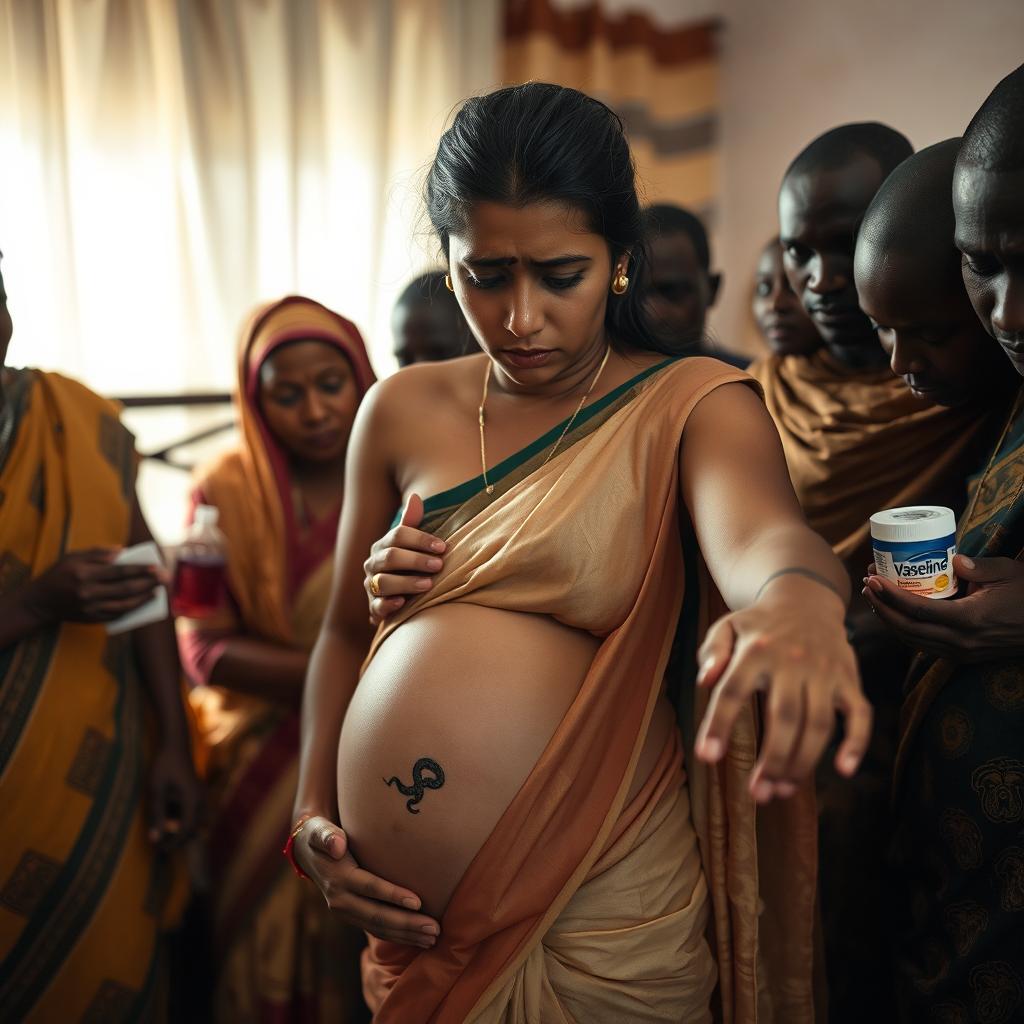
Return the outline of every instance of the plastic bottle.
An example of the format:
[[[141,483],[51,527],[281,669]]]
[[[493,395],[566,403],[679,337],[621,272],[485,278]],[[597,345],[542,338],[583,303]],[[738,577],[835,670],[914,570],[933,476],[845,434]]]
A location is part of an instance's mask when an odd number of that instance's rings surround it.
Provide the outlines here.
[[[942,599],[956,595],[957,581],[953,567],[953,557],[956,553],[956,520],[952,509],[938,506],[912,506],[877,512],[869,518],[876,569],[879,575],[888,578],[900,588],[924,597]]]
[[[198,505],[195,510],[194,521],[178,554],[174,578],[172,606],[175,615],[199,619],[212,616],[223,606],[225,594],[226,558],[226,544],[224,536],[217,526],[219,511],[215,506]]]

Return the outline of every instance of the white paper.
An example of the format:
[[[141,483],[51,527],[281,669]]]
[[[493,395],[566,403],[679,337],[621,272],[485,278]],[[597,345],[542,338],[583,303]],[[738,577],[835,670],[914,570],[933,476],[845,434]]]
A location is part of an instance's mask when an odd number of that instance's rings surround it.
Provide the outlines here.
[[[169,604],[166,588],[160,584],[155,590],[152,598],[138,608],[106,624],[106,630],[111,636],[122,633],[169,618]],[[125,565],[152,565],[159,566],[163,564],[159,549],[155,542],[150,541],[122,550],[114,560],[114,564]]]

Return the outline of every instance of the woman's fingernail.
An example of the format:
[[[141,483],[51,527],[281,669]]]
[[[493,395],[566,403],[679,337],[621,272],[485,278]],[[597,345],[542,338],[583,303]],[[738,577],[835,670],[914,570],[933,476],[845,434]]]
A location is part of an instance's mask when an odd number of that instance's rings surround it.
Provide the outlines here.
[[[436,558],[429,558],[426,563],[426,566],[429,571],[439,571],[443,566],[443,560]]]
[[[857,769],[859,762],[857,755],[853,754],[847,754],[842,760],[842,766],[845,771],[852,773]]]
[[[440,540],[436,540],[431,543],[431,549],[438,552],[444,552],[446,548],[446,544]]]
[[[963,555],[960,555],[961,564],[969,570],[973,570],[975,568],[975,564],[973,560],[967,556]]]
[[[755,801],[759,802],[765,802],[771,798],[773,791],[772,784],[764,780],[757,783],[753,788],[752,795]]]
[[[419,901],[411,897],[401,899],[402,905],[411,910],[418,910],[419,906]]]
[[[432,923],[421,926],[421,931],[429,935],[436,936],[439,934],[439,929],[438,925]]]
[[[432,585],[432,581],[429,579],[420,578],[415,581],[414,588],[420,591],[427,591]]]
[[[867,586],[877,593],[884,593],[884,588],[878,577],[870,577],[867,582]]]

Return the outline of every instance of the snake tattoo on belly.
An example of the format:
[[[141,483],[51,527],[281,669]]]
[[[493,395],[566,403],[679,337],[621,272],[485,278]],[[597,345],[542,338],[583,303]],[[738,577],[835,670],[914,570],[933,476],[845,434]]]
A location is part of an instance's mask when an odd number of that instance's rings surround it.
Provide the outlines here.
[[[416,761],[412,770],[412,785],[404,785],[396,776],[383,780],[389,787],[395,785],[402,795],[411,797],[406,804],[407,809],[410,813],[418,814],[419,810],[414,806],[422,800],[425,794],[425,789],[439,789],[444,785],[445,779],[444,771],[438,763],[431,758],[423,757]],[[423,777],[423,771],[429,771],[433,777]]]

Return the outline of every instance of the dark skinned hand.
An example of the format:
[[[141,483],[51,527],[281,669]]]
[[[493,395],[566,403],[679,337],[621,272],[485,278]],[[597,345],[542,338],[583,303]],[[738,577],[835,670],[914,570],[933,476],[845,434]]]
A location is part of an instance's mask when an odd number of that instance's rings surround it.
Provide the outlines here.
[[[61,622],[102,623],[112,621],[144,604],[163,579],[160,569],[154,566],[122,565],[112,564],[119,550],[111,548],[94,548],[68,554],[25,587],[24,601],[41,623],[50,624]]]
[[[187,748],[183,745],[162,747],[155,760],[150,777],[149,825],[148,834],[151,843],[165,849],[175,849],[182,846],[195,836],[201,823],[203,804],[202,788],[198,780]]]
[[[880,620],[904,642],[913,648],[961,662],[975,663],[1024,657],[1024,564],[1009,558],[971,558],[957,554],[953,563],[960,587],[966,589],[966,595],[955,599],[935,600],[908,593],[874,572],[874,565],[870,566],[862,593]]]

